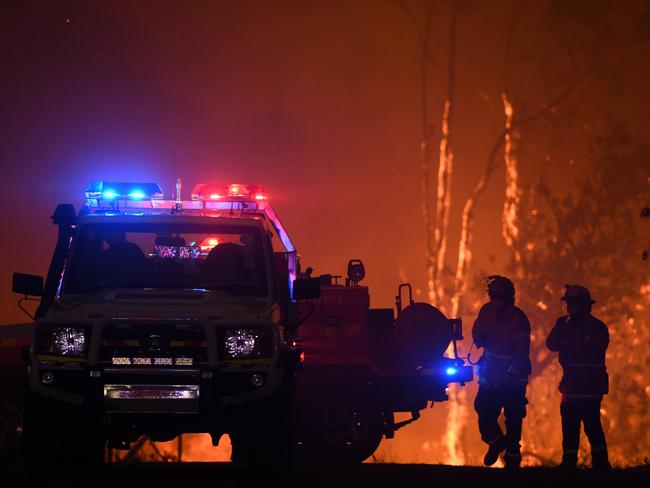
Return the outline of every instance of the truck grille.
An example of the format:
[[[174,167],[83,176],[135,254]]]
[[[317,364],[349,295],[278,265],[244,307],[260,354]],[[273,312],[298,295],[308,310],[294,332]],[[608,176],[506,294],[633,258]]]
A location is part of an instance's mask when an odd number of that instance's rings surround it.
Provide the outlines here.
[[[100,353],[100,362],[115,367],[133,367],[192,367],[200,364],[207,363],[207,342],[204,329],[196,324],[188,323],[157,323],[134,321],[128,322],[111,323],[104,328]]]

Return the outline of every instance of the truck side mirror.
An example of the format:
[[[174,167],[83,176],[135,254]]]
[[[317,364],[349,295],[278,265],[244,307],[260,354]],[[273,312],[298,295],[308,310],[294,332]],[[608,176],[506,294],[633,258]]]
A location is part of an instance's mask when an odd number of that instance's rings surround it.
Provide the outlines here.
[[[34,275],[19,273],[14,273],[12,281],[12,291],[21,294],[42,297],[44,281],[43,277]]]
[[[320,298],[321,294],[321,280],[318,278],[307,278],[305,279],[298,279],[294,281],[293,292],[293,298],[296,300],[307,300]]]

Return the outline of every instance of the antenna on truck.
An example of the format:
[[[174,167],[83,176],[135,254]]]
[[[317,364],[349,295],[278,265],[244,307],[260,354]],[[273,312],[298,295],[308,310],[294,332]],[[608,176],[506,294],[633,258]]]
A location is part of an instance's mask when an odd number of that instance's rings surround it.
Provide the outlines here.
[[[176,179],[175,188],[176,192],[175,197],[175,211],[181,211],[182,209],[182,197],[181,193],[182,189],[182,181],[181,177],[177,177]]]

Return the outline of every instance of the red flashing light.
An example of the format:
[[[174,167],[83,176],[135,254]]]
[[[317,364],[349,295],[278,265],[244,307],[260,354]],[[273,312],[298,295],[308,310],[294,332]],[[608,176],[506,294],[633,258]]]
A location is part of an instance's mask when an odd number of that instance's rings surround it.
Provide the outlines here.
[[[214,237],[208,237],[201,242],[200,247],[201,251],[205,252],[209,252],[211,250],[216,246],[220,244],[218,238]]]
[[[229,184],[225,185],[219,184],[204,184],[197,184],[192,191],[192,200],[199,201],[210,201],[249,200],[259,202],[268,201],[268,195],[265,189],[260,185],[238,184]]]

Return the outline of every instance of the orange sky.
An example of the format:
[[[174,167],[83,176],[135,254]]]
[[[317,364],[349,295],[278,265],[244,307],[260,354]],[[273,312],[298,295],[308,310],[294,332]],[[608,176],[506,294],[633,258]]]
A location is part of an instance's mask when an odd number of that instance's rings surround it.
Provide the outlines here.
[[[342,273],[349,257],[365,260],[373,306],[391,306],[399,279],[409,278],[418,290],[424,287],[425,238],[420,214],[418,49],[415,30],[406,16],[389,0],[342,1],[94,2],[21,3],[0,5],[0,49],[5,66],[0,84],[0,159],[2,163],[0,224],[6,229],[0,255],[0,323],[24,320],[9,289],[13,270],[45,274],[56,233],[48,218],[57,203],[68,202],[80,206],[84,188],[92,179],[156,180],[171,194],[174,173],[183,177],[187,191],[199,181],[263,183],[304,258],[319,273]],[[604,122],[605,114],[630,123],[634,132],[647,141],[649,116],[648,29],[640,20],[616,9],[600,17],[578,2],[556,14],[560,31],[592,56],[601,55],[585,47],[594,39],[602,39],[602,50],[608,57],[581,84],[555,126],[540,124],[524,132],[521,159],[524,183],[538,175],[546,154],[552,154],[548,175],[550,182],[565,182],[580,174],[589,133]],[[468,2],[459,18],[454,129],[455,169],[449,259],[454,260],[461,208],[504,122],[499,98],[504,85],[503,67],[506,20],[512,17],[511,2]],[[565,55],[540,34],[550,28],[535,12],[543,3],[530,3],[520,16],[514,46],[516,85],[528,94],[514,111],[532,112],[554,92],[565,73],[545,73],[544,64]],[[474,255],[480,268],[498,272],[505,255],[500,223],[504,172],[496,172],[478,206]],[[445,2],[435,2],[431,101],[437,132],[445,94],[448,16]],[[419,14],[422,1],[405,2]]]

